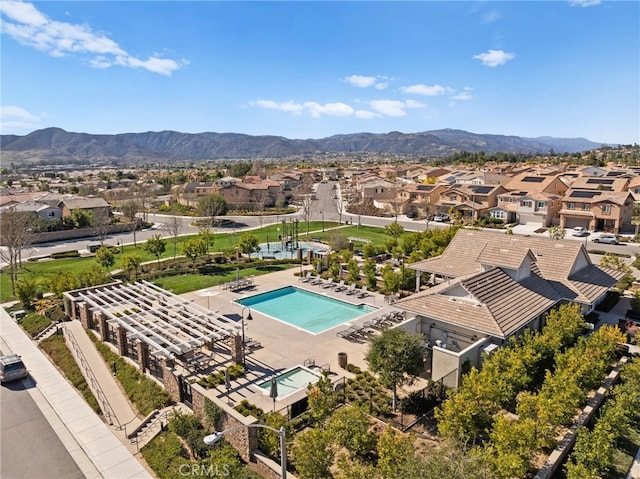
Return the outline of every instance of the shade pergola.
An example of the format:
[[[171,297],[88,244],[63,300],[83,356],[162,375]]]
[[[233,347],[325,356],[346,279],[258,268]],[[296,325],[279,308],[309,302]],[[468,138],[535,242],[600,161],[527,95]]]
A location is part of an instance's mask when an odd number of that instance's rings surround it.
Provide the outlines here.
[[[76,302],[85,301],[92,312],[100,312],[106,317],[109,324],[116,324],[126,330],[128,339],[138,339],[149,345],[152,354],[172,359],[190,352],[196,348],[213,341],[226,339],[238,333],[238,324],[217,312],[211,311],[191,301],[187,301],[171,292],[145,281],[128,284],[116,283],[83,290],[69,292]]]

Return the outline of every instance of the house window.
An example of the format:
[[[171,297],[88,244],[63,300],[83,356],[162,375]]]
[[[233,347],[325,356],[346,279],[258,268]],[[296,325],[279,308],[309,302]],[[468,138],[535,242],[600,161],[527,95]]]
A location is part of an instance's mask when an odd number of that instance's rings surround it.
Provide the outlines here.
[[[567,204],[567,208],[571,210],[575,209],[575,204],[574,202],[570,202]]]
[[[47,214],[48,217],[51,218],[55,217],[55,212],[53,211],[49,211]]]
[[[542,201],[538,201],[540,202],[537,202],[537,208],[544,208],[546,207],[546,203]]]
[[[602,210],[602,213],[605,214],[610,214],[611,212],[611,205],[603,205],[601,206]]]
[[[588,211],[590,209],[590,205],[588,204],[582,204],[582,210],[584,211]]]
[[[499,219],[505,219],[505,215],[506,216],[504,211],[493,211],[492,214],[493,217]]]
[[[450,195],[449,198],[450,201],[455,201],[457,200],[457,196],[455,195]]]
[[[532,206],[532,201],[528,200],[524,200],[521,202],[521,206],[527,208],[533,207]]]

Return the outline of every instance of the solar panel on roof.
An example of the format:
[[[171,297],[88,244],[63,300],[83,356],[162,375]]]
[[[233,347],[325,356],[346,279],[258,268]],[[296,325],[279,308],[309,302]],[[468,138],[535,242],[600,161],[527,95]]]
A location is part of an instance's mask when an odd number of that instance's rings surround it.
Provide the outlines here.
[[[473,191],[478,194],[485,194],[492,190],[493,188],[494,187],[486,186],[473,186],[471,187],[472,191]]]
[[[527,176],[529,177],[525,177],[520,181],[525,182],[541,183],[546,179],[543,177]]]
[[[592,198],[596,196],[601,195],[601,191],[591,191],[577,190],[572,192],[569,196],[575,198]]]
[[[610,177],[612,176],[614,177],[619,176],[625,174],[625,172],[621,171],[610,171],[605,175]]]
[[[517,196],[524,196],[528,193],[524,191],[520,191],[518,192],[513,192],[512,195]]]
[[[611,185],[613,184],[615,180],[611,179],[593,178],[591,178],[587,180],[588,185],[589,184],[594,184]]]

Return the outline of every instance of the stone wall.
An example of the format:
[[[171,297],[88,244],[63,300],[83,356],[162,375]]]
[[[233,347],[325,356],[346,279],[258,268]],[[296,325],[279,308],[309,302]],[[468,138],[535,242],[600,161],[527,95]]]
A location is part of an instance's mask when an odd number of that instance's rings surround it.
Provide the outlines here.
[[[99,229],[94,227],[88,228],[76,229],[38,233],[33,233],[30,243],[35,244],[68,240],[82,238],[92,238],[98,236]],[[106,234],[112,234],[132,231],[134,225],[130,224],[117,224],[110,226],[105,230]]]

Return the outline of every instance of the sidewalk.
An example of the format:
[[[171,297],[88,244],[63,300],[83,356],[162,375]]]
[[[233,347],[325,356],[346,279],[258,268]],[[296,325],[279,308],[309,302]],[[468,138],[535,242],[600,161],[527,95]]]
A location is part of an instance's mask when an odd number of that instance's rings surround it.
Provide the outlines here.
[[[153,477],[92,410],[77,392],[49,361],[35,344],[13,320],[5,310],[0,307],[0,325],[3,338],[12,351],[21,355],[30,372],[31,377],[37,386],[30,393],[46,418],[54,428],[63,443],[86,477],[92,479],[104,478],[109,479],[152,479]]]

